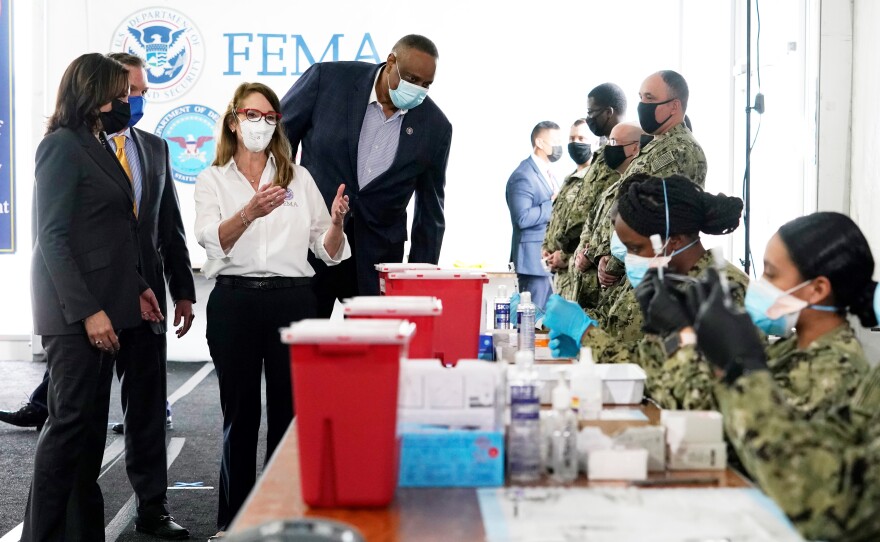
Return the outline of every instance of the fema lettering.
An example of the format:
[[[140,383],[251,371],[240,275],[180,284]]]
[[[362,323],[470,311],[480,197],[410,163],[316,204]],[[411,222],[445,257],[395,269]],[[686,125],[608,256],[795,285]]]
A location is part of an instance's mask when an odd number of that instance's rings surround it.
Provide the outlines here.
[[[368,61],[378,63],[382,62],[371,35],[368,31],[359,41],[350,39],[343,40],[345,34],[333,34],[326,46],[322,42],[317,44],[313,41],[310,46],[302,34],[273,34],[233,33],[223,34],[227,41],[228,60],[227,69],[222,75],[242,75],[242,69],[259,76],[301,76],[316,60],[313,51],[323,50],[317,62],[340,60],[340,42],[347,46],[346,51],[351,53],[342,60]]]

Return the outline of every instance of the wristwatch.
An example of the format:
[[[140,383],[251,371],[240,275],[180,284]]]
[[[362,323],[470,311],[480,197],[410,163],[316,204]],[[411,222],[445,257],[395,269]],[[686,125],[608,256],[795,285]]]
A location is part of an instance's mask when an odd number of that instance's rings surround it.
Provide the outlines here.
[[[678,350],[683,346],[694,345],[697,343],[697,339],[696,335],[692,329],[688,327],[675,332],[665,338],[663,342],[666,355],[668,357],[672,356]]]

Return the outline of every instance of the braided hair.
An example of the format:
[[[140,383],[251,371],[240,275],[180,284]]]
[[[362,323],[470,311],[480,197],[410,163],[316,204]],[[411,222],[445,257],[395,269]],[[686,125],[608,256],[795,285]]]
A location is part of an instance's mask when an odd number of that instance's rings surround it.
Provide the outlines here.
[[[744,202],[739,198],[726,196],[722,194],[715,195],[704,191],[684,176],[675,175],[662,179],[642,174],[635,174],[622,183],[618,195],[619,216],[635,231],[646,237],[659,233],[665,241],[666,235],[687,234],[695,235],[701,232],[713,235],[732,233],[739,225]],[[667,211],[668,215],[668,233],[667,228]]]
[[[818,212],[794,219],[779,228],[778,233],[798,271],[805,280],[813,279],[819,276],[825,276],[831,284],[835,305],[841,308],[848,308],[849,312],[857,316],[864,327],[874,327],[878,324],[873,305],[873,298],[877,283],[872,280],[874,269],[874,260],[867,240],[855,222],[845,215],[833,212]]]

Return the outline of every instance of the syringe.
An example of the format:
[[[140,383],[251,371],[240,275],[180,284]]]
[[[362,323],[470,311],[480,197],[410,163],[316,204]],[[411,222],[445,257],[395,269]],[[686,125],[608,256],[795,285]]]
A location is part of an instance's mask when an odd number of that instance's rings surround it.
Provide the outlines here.
[[[664,272],[665,262],[661,259],[663,250],[663,245],[662,240],[659,234],[652,234],[649,239],[650,239],[655,256],[658,260],[657,270],[659,279],[662,281]]]
[[[720,283],[724,297],[724,303],[726,307],[730,307],[732,303],[730,294],[729,285],[726,274],[727,263],[723,256],[723,252],[720,247],[716,247],[711,250],[713,257],[713,264],[718,274]]]

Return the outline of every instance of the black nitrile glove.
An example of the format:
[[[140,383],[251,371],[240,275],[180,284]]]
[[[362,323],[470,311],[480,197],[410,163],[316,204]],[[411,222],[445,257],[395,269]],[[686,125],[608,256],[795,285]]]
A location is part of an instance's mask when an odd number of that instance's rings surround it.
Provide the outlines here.
[[[690,296],[697,298],[705,294],[703,290],[707,285],[711,285],[711,289],[699,308],[694,325],[697,336],[697,345],[711,363],[725,372],[724,382],[731,383],[742,374],[766,368],[766,357],[763,343],[757,329],[748,314],[728,302],[716,272],[710,270],[706,282],[695,285],[695,290]]]
[[[665,336],[684,328],[693,325],[693,320],[686,306],[685,294],[674,286],[673,282],[666,277],[661,282],[656,269],[650,269],[635,291],[635,295],[640,305],[643,316],[643,331]]]

